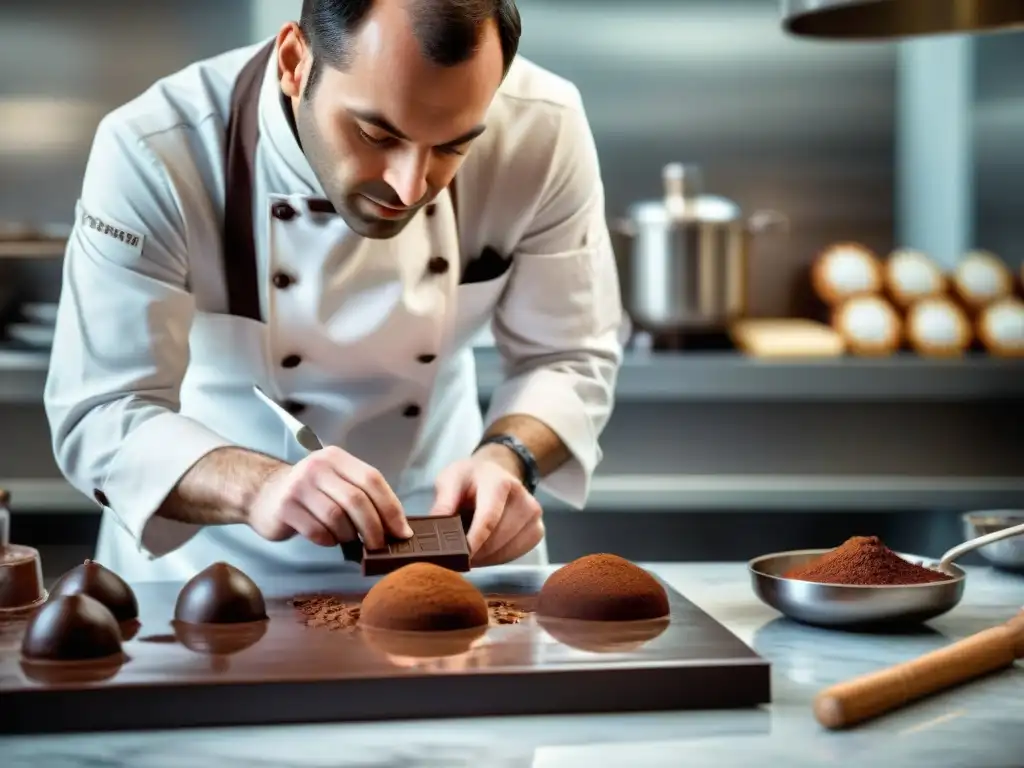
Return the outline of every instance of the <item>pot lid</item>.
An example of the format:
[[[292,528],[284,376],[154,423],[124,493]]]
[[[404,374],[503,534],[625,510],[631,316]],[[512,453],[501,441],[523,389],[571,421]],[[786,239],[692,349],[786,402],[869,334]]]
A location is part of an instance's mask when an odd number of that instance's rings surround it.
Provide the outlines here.
[[[1024,0],[782,0],[783,27],[790,33],[802,37],[833,39],[878,39],[954,33],[965,33],[1024,27]]]
[[[723,197],[702,194],[702,175],[699,166],[672,162],[663,168],[662,175],[665,193],[662,199],[640,202],[630,207],[630,219],[639,224],[664,224],[686,222],[728,223],[741,218],[741,209],[732,201]]]

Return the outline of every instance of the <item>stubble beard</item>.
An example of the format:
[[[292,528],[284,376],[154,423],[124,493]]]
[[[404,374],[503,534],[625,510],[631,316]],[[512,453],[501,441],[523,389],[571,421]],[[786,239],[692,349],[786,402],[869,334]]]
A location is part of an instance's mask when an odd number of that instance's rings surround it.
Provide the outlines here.
[[[308,97],[304,95],[300,100],[296,113],[296,128],[299,135],[302,150],[325,194],[338,213],[352,231],[367,239],[387,239],[397,236],[413,218],[413,213],[401,219],[381,219],[364,213],[357,207],[362,197],[357,191],[347,189],[344,181],[338,180],[329,172],[338,165],[326,149],[315,123]]]

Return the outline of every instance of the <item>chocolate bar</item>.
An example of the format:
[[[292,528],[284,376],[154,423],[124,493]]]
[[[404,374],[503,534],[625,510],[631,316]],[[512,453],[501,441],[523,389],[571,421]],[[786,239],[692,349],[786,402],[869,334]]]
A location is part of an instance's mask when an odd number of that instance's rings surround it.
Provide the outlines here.
[[[377,550],[364,550],[362,556],[362,572],[364,576],[381,576],[413,562],[427,562],[458,572],[470,571],[470,554],[462,519],[458,516],[447,517],[414,517],[406,518],[415,535],[409,540],[389,540],[385,548]]]

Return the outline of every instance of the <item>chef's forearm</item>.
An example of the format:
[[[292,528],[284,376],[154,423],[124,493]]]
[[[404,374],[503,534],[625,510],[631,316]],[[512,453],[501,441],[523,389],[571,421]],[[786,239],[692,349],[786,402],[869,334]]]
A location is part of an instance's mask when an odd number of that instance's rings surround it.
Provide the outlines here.
[[[275,458],[240,448],[227,447],[210,452],[196,463],[181,479],[157,511],[157,516],[180,522],[201,525],[220,525],[245,523],[254,498],[270,474],[285,464]]]
[[[534,456],[541,476],[545,476],[553,472],[571,458],[571,453],[564,443],[553,430],[537,418],[523,414],[509,414],[501,417],[494,422],[485,433],[485,437],[501,434],[508,434],[514,436],[528,448]],[[522,476],[522,465],[517,455],[508,448],[499,444],[488,444],[479,449],[477,453],[492,458],[518,475]]]

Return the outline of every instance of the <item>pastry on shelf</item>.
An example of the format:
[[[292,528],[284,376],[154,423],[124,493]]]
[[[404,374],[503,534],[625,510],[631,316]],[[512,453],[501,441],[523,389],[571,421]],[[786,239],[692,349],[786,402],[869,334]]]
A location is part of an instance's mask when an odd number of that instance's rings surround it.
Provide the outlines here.
[[[770,319],[742,319],[732,324],[730,334],[738,349],[748,355],[765,358],[794,358],[839,357],[845,352],[845,341],[834,329],[824,323],[798,318],[784,318]]]
[[[968,310],[974,312],[991,303],[1014,293],[1014,278],[1011,270],[999,257],[990,252],[982,250],[973,250],[962,259],[953,272],[952,280],[956,293]]]
[[[843,338],[849,353],[860,356],[889,356],[898,351],[902,344],[903,322],[890,301],[883,297],[866,295],[852,298],[836,308],[833,314],[833,326]]]
[[[891,253],[884,266],[884,275],[886,291],[898,308],[906,309],[919,300],[943,295],[947,290],[947,279],[942,269],[922,251],[911,249],[897,249]]]
[[[963,355],[969,348],[973,340],[973,328],[968,316],[956,302],[947,297],[938,296],[923,299],[914,303],[907,311],[905,323],[905,334],[911,346],[918,354],[928,357],[954,357]]]
[[[977,320],[977,335],[986,349],[991,355],[999,357],[1024,357],[1024,301],[1016,297],[1007,297],[990,304],[981,311]]]
[[[882,263],[875,253],[863,245],[853,242],[842,242],[831,245],[820,253],[811,266],[811,282],[816,295],[827,305],[833,307],[852,297],[879,293],[883,286],[883,274]]]

